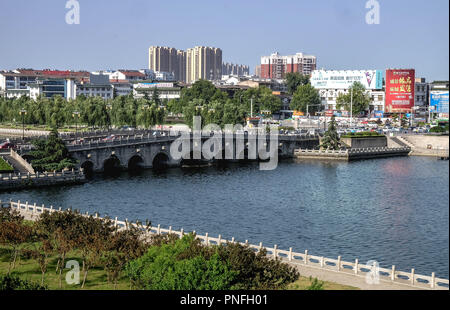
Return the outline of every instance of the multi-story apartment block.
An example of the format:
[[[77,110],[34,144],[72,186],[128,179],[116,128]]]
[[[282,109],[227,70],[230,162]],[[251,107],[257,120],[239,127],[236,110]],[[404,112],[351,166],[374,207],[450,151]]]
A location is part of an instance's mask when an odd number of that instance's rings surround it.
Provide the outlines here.
[[[220,80],[222,76],[222,51],[220,48],[197,46],[196,47],[188,49],[186,53],[186,83],[193,83],[198,80],[203,79],[212,81],[216,80]]]
[[[317,63],[316,56],[310,55],[306,55],[302,53],[298,53],[294,55],[282,56],[276,52],[269,56],[265,56],[261,57],[261,68],[260,77],[263,78],[280,79],[284,79],[286,74],[292,72],[298,72],[302,74],[309,75],[311,74],[313,70],[316,70],[316,65]]]
[[[185,52],[174,48],[157,46],[151,46],[149,49],[149,69],[158,72],[164,72],[173,73],[176,80],[181,81],[185,81]]]

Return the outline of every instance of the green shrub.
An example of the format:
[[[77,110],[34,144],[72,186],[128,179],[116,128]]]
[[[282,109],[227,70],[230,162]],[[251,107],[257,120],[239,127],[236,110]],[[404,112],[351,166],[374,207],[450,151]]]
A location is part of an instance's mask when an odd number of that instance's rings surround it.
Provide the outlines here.
[[[0,275],[0,291],[22,290],[46,290],[49,288],[46,286],[44,286],[37,283],[26,280],[23,280],[16,276],[12,275]]]
[[[267,252],[264,248],[258,254],[247,246],[231,243],[225,245],[205,246],[191,234],[178,240],[168,237],[157,238],[154,245],[149,248],[148,252],[141,257],[129,263],[125,268],[125,272],[131,280],[135,287],[156,290],[179,290],[184,289],[188,290],[197,289],[209,290],[250,289],[284,289],[289,284],[297,280],[299,275],[295,268],[283,263],[279,259],[275,260],[267,256]]]
[[[13,167],[10,166],[4,159],[0,157],[0,171],[7,172],[12,172],[14,171]]]
[[[134,285],[138,288],[142,288],[152,290],[221,290],[230,289],[232,282],[236,275],[236,272],[232,271],[228,265],[220,260],[217,253],[208,258],[201,255],[198,255],[192,258],[181,258],[192,246],[196,244],[195,238],[191,233],[172,244],[164,244],[159,247],[155,246],[150,247],[147,253],[141,257],[129,263],[126,267],[125,272],[132,280]]]

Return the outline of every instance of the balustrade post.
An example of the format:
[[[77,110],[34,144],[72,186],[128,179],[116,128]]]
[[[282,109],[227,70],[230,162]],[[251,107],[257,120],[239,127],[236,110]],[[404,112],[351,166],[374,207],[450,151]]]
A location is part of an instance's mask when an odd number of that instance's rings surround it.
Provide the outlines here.
[[[205,234],[205,239],[206,245],[209,245],[209,240],[208,233]]]
[[[118,224],[118,217],[115,217],[114,226],[115,227],[117,228]]]
[[[235,243],[235,237],[232,237],[232,238],[231,242],[234,243]]]
[[[308,262],[308,250],[305,250],[304,264],[306,265]]]
[[[275,244],[274,246],[273,257],[276,258],[277,256],[277,245]]]
[[[180,233],[181,237],[181,239],[184,235],[184,230],[185,229],[181,228],[181,235]]]
[[[291,261],[292,261],[292,247],[289,248],[289,253],[288,260]]]
[[[247,247],[249,242],[247,241],[249,240],[245,240],[245,244]]]
[[[432,272],[431,278],[431,282],[430,285],[431,283],[431,288],[434,289],[435,287],[435,272]]]
[[[324,266],[324,257],[322,256],[320,260],[320,264],[323,269]]]
[[[338,256],[337,269],[339,271],[340,271],[341,265],[341,256]]]
[[[221,235],[219,235],[218,238],[218,244],[220,247],[221,243]]]
[[[173,233],[172,232],[172,226],[169,226],[169,234]]]
[[[358,259],[355,259],[354,273],[357,274],[358,274],[358,267],[359,269],[358,265],[359,263]]]
[[[17,203],[18,209],[19,210],[21,210],[21,204],[19,199]]]
[[[392,265],[391,274],[391,280],[394,281],[395,281],[395,265]]]
[[[259,251],[261,251],[263,247],[263,243],[261,241],[259,244]]]
[[[411,269],[411,273],[410,280],[412,285],[414,285],[414,281],[415,269],[413,269],[415,268]]]
[[[159,236],[161,233],[161,226],[162,225],[158,224],[157,233]]]

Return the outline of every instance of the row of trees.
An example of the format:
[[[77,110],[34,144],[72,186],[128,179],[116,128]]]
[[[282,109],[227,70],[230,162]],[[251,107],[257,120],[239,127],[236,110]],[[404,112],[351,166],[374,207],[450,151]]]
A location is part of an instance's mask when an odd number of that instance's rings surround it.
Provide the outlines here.
[[[41,276],[41,285],[45,285],[45,278],[50,261],[57,259],[56,271],[59,275],[59,287],[62,288],[62,273],[68,257],[79,257],[82,262],[81,275],[82,279],[81,288],[85,286],[91,268],[103,268],[107,275],[108,281],[116,287],[118,280],[124,277],[129,279],[131,287],[142,289],[283,289],[289,284],[297,280],[299,275],[295,268],[283,263],[278,259],[274,260],[269,258],[265,250],[256,253],[247,246],[235,244],[208,246],[202,244],[193,234],[189,234],[180,239],[175,234],[146,236],[151,222],[139,223],[137,227],[129,224],[127,229],[118,229],[112,220],[85,216],[73,211],[55,212],[44,212],[35,223],[25,222],[18,212],[9,208],[0,208],[0,244],[5,245],[10,252],[10,264],[8,275],[14,270],[17,257],[26,253],[37,262]]]
[[[153,94],[144,96],[144,98],[136,99],[131,95],[127,96],[120,96],[106,101],[98,97],[89,97],[87,98],[83,95],[78,96],[75,100],[66,100],[58,95],[50,98],[44,97],[40,97],[35,100],[25,96],[18,98],[0,98],[0,123],[22,123],[22,117],[25,124],[40,125],[59,128],[68,125],[84,124],[97,127],[120,126],[128,125],[136,127],[138,125],[146,127],[157,124],[163,123],[166,112],[163,107],[164,101],[160,100],[158,92],[155,90]],[[20,113],[23,109],[27,112],[23,115]]]

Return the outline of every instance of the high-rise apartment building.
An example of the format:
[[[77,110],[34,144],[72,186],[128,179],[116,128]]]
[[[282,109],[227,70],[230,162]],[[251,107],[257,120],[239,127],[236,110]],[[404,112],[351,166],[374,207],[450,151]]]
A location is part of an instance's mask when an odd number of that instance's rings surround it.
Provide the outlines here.
[[[282,56],[276,52],[269,56],[265,56],[261,57],[261,78],[284,79],[286,74],[292,72],[298,72],[306,75],[310,75],[313,70],[316,70],[316,56],[310,55],[305,55],[302,53],[298,53],[294,55]]]
[[[197,46],[186,51],[186,83],[193,83],[199,79],[214,80],[220,80],[222,75],[222,51],[220,48]]]
[[[176,80],[185,81],[185,71],[184,67],[185,59],[185,52],[174,48],[157,46],[151,46],[149,49],[149,69],[155,71],[162,72],[166,72],[173,73]]]
[[[150,69],[156,72],[169,72],[174,74],[176,80],[185,82],[192,83],[200,79],[213,80],[220,80],[222,75],[222,50],[219,48],[199,46],[191,48],[186,51],[180,50],[173,48],[157,46],[153,46],[149,48],[149,69]]]

